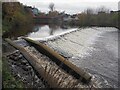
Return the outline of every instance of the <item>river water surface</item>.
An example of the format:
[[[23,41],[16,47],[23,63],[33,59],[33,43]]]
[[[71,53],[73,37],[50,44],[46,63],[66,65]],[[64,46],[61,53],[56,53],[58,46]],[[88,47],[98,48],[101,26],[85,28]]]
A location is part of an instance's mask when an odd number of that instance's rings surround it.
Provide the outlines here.
[[[15,40],[23,36],[31,38],[35,38],[33,39],[38,38],[40,39],[41,38],[46,38],[47,37],[56,35],[64,32],[69,31],[72,29],[77,29],[77,27],[70,27],[70,26],[56,25],[55,24],[43,25],[39,24],[37,25],[23,26],[19,28],[15,28],[13,29],[9,32],[5,33],[4,37],[11,38],[11,39],[15,39]]]
[[[47,41],[46,44],[47,45],[52,48],[54,49],[62,55],[68,58],[69,58],[70,61],[76,65],[81,68],[82,67],[98,79],[99,79],[99,82],[102,87],[111,87],[116,88],[119,86],[118,83],[118,66],[118,35],[119,37],[118,29],[114,28],[106,27],[96,27],[81,29],[76,28],[78,27],[72,27],[53,25],[36,25],[29,29],[18,30],[15,31],[15,30],[11,33],[5,34],[9,37],[13,39],[17,39],[23,36],[29,37],[30,38],[35,39],[37,38],[39,40],[43,39],[47,37],[53,36],[54,37],[66,32],[68,33],[70,33],[63,36],[60,36],[60,38],[53,41]]]
[[[56,40],[52,41],[48,41],[46,44],[50,47],[51,47],[64,56],[68,58],[68,60],[69,60],[77,66],[81,68],[83,68],[93,75],[98,80],[98,84],[103,88],[110,88],[108,87],[117,88],[118,86],[118,66],[119,68],[118,63],[118,29],[109,27],[91,27],[93,28],[89,28],[79,29],[76,31],[68,34]]]

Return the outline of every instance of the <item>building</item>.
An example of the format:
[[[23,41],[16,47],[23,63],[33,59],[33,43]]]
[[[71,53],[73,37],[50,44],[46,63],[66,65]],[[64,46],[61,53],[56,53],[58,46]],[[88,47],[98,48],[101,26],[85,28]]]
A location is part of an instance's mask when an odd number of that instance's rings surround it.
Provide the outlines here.
[[[72,19],[71,15],[67,14],[64,14],[63,19],[63,21],[67,22],[65,21],[71,21]]]

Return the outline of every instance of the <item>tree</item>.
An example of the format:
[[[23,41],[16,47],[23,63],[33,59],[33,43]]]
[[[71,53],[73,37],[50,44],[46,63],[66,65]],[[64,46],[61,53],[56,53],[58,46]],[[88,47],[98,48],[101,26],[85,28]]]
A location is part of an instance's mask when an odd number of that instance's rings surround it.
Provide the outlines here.
[[[94,13],[93,9],[89,8],[83,12],[85,12],[85,13],[89,15]]]
[[[53,12],[55,8],[54,5],[54,3],[50,3],[49,6],[50,11]]]
[[[25,10],[23,5],[21,3],[17,2],[3,2],[2,5],[2,24],[3,28],[2,28],[4,32],[8,31],[15,27],[20,27],[26,25],[28,25],[32,23],[32,15],[31,17],[30,13],[26,12],[26,10]]]
[[[97,9],[98,13],[100,12],[109,13],[110,11],[110,10],[103,6],[102,5],[99,9],[98,7],[98,11]]]

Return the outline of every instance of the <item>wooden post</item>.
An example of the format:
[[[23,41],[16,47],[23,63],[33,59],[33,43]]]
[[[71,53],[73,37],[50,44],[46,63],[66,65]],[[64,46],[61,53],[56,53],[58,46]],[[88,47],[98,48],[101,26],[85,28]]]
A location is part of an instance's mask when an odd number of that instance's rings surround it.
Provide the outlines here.
[[[80,79],[80,81],[84,82],[85,83],[89,83],[90,82],[92,77],[86,72],[82,69],[80,68],[79,68],[67,60],[52,49],[48,47],[48,46],[41,43],[28,38],[22,38],[24,39],[31,45],[35,47],[37,50],[43,54],[44,54],[54,61],[55,63],[69,73],[70,71],[71,73],[70,74],[74,76],[75,78]],[[59,65],[62,64],[61,66]]]
[[[49,87],[56,88],[60,88],[60,86],[56,83],[59,81],[50,74],[46,71],[45,70],[42,66],[41,67],[39,63],[37,63],[37,59],[30,55],[23,47],[19,46],[13,42],[9,39],[5,39],[6,43],[7,42],[12,46],[21,52],[23,55],[28,61],[32,66],[39,74],[48,84],[49,85],[51,86]],[[46,78],[44,74],[45,74],[46,72],[47,76]],[[51,83],[52,80],[53,83]]]

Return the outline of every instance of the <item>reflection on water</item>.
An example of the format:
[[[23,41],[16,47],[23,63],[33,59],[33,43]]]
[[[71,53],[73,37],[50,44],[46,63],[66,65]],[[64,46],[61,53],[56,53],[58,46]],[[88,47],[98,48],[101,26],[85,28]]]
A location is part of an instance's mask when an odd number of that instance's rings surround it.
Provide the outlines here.
[[[76,27],[62,26],[64,25],[60,26],[62,25],[49,24],[51,25],[35,25],[33,31],[33,32],[28,34],[28,37],[33,38],[42,38],[47,37],[53,35],[59,34],[59,33],[67,31],[72,29]]]
[[[44,25],[38,24],[40,25],[35,25],[23,26],[19,28],[15,28],[4,34],[3,37],[7,38],[16,39],[19,37],[24,36],[32,38],[42,38],[47,37],[53,35],[59,34],[59,33],[67,31],[72,29],[76,27],[65,26],[61,25],[50,24],[48,25]]]
[[[9,32],[4,33],[3,36],[4,38],[8,38],[13,39],[13,40],[19,38],[17,37],[25,36],[29,33],[33,32],[33,25],[28,25],[30,26],[22,26],[18,28],[19,27],[13,28],[10,30],[9,31]]]

